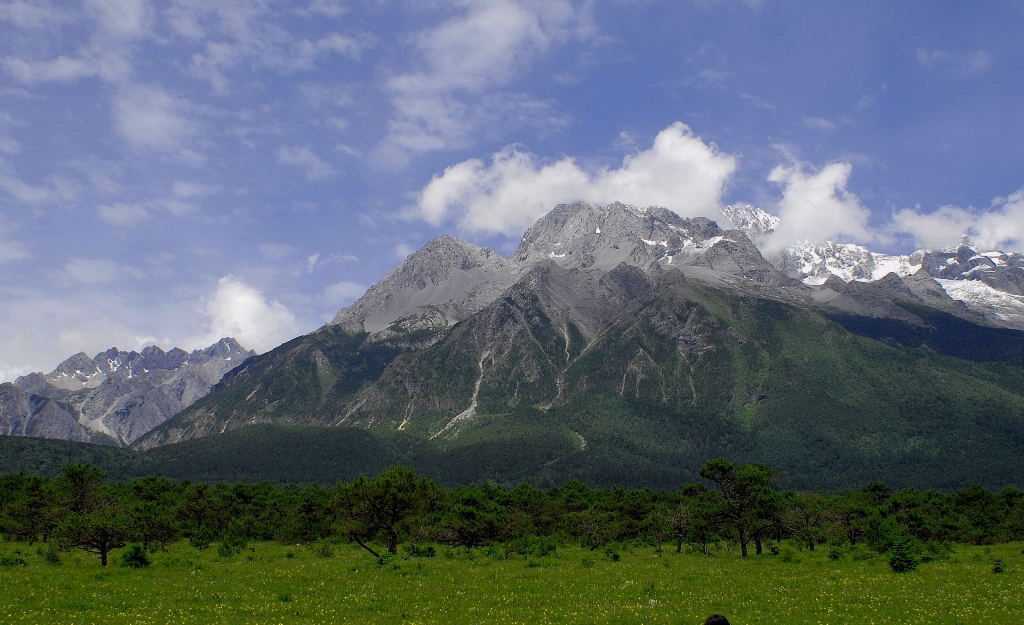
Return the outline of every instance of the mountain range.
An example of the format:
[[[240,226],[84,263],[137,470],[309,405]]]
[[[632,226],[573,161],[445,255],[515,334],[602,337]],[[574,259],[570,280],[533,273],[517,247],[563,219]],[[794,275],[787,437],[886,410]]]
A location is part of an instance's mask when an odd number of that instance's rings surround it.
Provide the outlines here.
[[[219,383],[171,418],[115,435],[136,450],[213,449],[240,439],[232,434],[262,423],[261,436],[288,437],[280,427],[319,427],[330,433],[358,433],[397,458],[457,481],[489,479],[554,483],[573,477],[601,484],[665,486],[691,480],[702,462],[717,455],[779,467],[792,487],[833,487],[876,479],[937,486],[1024,484],[1024,295],[1024,260],[1020,255],[974,249],[967,240],[954,249],[891,257],[851,244],[804,244],[766,258],[757,245],[780,225],[778,218],[748,204],[725,207],[730,229],[706,218],[683,218],[664,208],[578,203],[557,206],[525,232],[517,250],[508,257],[447,235],[429,241],[325,326],[229,369]],[[75,385],[90,367],[76,366],[50,374]]]
[[[110,349],[90,357],[84,353],[74,354],[48,374],[38,372],[20,377],[12,383],[0,384],[0,434],[51,438],[116,445],[128,445],[208,392],[227,372],[254,354],[244,349],[233,338],[225,338],[210,346],[190,353],[178,348],[165,351],[156,346],[145,347],[141,352]]]

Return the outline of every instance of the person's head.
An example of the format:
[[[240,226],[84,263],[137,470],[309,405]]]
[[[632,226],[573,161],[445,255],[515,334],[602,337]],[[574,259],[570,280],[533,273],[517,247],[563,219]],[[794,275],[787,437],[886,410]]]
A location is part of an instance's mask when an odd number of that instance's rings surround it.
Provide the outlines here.
[[[730,625],[729,621],[725,616],[718,614],[712,614],[705,620],[704,625]]]

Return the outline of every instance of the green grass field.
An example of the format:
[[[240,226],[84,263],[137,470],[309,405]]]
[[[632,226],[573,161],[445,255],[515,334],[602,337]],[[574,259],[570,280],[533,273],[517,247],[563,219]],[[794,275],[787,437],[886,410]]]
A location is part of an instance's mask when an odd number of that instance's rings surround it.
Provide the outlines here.
[[[959,546],[947,559],[924,564],[914,572],[895,575],[882,557],[856,560],[851,554],[829,561],[826,548],[812,553],[784,547],[781,555],[752,557],[743,562],[735,553],[724,551],[710,557],[644,548],[623,549],[617,562],[605,553],[567,547],[545,558],[508,557],[441,548],[436,558],[397,559],[382,567],[366,553],[346,545],[333,545],[333,556],[316,555],[307,547],[260,543],[224,559],[214,547],[200,552],[181,542],[154,556],[150,568],[123,568],[115,551],[109,568],[102,570],[96,557],[80,552],[62,553],[62,564],[48,564],[34,546],[0,543],[0,555],[26,563],[0,566],[0,623],[81,625],[230,623],[247,624],[481,624],[485,623],[594,624],[700,624],[710,612],[722,612],[736,625],[887,624],[959,624],[1018,625],[1024,622],[1024,547],[1021,543],[985,547]],[[995,559],[1003,561],[1003,573],[992,573]]]

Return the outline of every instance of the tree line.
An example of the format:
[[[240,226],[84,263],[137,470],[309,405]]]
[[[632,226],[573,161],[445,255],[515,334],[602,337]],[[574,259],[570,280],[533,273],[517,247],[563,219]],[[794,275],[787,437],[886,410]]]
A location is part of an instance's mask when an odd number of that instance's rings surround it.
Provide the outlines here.
[[[1013,487],[995,492],[976,486],[950,493],[909,488],[896,491],[879,482],[834,494],[779,491],[777,471],[761,464],[737,465],[725,459],[713,459],[699,469],[704,481],[685,485],[676,492],[617,488],[593,489],[576,480],[555,488],[541,489],[525,484],[509,487],[491,483],[445,489],[407,467],[394,466],[374,477],[364,476],[331,487],[242,483],[232,484],[179,481],[153,476],[122,483],[109,483],[102,472],[87,464],[68,465],[57,479],[17,473],[0,476],[0,535],[9,541],[43,542],[56,551],[77,548],[96,554],[105,567],[111,551],[131,543],[151,552],[183,538],[200,550],[215,544],[228,553],[252,541],[303,543],[341,539],[359,546],[374,558],[432,553],[434,544],[470,548],[500,545],[508,553],[548,552],[570,542],[595,551],[623,543],[658,546],[667,544],[708,554],[712,545],[727,542],[743,556],[776,550],[782,541],[794,542],[801,548],[859,546],[866,550],[914,559],[952,542],[978,544],[1024,540],[1024,491]]]

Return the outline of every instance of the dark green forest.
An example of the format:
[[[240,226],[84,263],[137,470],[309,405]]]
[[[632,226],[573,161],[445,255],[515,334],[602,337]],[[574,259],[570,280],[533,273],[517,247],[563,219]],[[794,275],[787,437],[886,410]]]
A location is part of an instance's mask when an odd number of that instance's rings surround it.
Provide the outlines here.
[[[779,490],[777,471],[762,464],[737,464],[721,458],[706,462],[700,469],[701,480],[673,490],[591,488],[576,480],[546,490],[525,484],[511,487],[488,483],[446,489],[408,467],[398,465],[331,486],[189,481],[152,476],[121,482],[109,481],[103,472],[90,464],[66,465],[57,478],[17,472],[0,476],[0,537],[36,544],[57,560],[62,550],[82,549],[97,555],[104,566],[111,551],[132,543],[133,558],[183,539],[200,549],[212,546],[229,555],[256,541],[292,543],[352,542],[377,559],[433,555],[436,544],[468,549],[483,548],[510,554],[549,553],[568,543],[613,555],[627,544],[708,553],[709,546],[725,541],[744,556],[778,552],[781,540],[805,549],[841,553],[854,548],[869,556],[887,554],[894,568],[942,557],[952,543],[986,544],[1024,539],[1024,491],[1012,487],[995,492],[976,486],[947,493],[934,490],[893,489],[880,482],[832,494]]]

